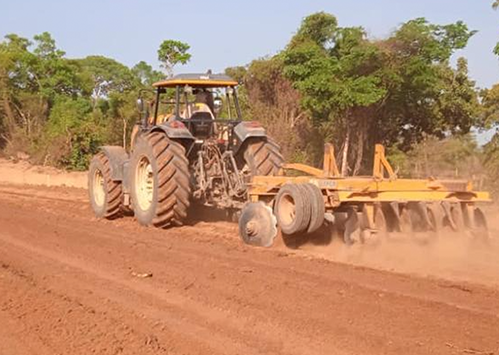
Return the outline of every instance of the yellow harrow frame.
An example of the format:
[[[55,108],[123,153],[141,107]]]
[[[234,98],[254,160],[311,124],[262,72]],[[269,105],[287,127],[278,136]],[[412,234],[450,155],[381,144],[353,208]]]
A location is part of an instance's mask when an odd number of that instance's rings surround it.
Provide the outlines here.
[[[457,231],[465,228],[486,230],[485,216],[481,210],[477,208],[477,204],[491,202],[489,193],[474,190],[471,182],[463,180],[441,180],[433,178],[423,179],[399,179],[385,156],[385,147],[376,144],[372,176],[346,177],[341,176],[335,160],[334,147],[326,143],[325,148],[323,170],[302,164],[284,164],[282,176],[255,176],[249,189],[249,198],[252,203],[261,201],[271,207],[281,188],[288,184],[311,184],[320,189],[324,202],[325,213],[331,216],[340,212],[349,215],[355,215],[357,229],[376,233],[388,229],[387,224],[391,224],[393,230],[402,231],[407,229],[408,214],[412,211],[417,213],[429,230],[435,230],[446,225]],[[297,171],[300,175],[288,174],[289,171]],[[344,240],[349,241],[349,235]]]

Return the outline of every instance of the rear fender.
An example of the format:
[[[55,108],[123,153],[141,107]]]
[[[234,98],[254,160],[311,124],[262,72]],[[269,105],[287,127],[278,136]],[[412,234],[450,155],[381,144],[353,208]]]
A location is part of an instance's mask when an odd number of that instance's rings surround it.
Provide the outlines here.
[[[128,154],[124,148],[120,146],[102,146],[100,149],[106,156],[109,160],[111,172],[111,179],[114,181],[123,181],[125,176],[125,165],[128,161],[129,157]]]
[[[237,139],[237,143],[235,147],[235,153],[237,153],[246,141],[252,138],[262,138],[262,139],[267,137],[265,129],[258,122],[250,121],[243,121],[234,127],[234,133]]]
[[[189,148],[195,140],[195,138],[183,123],[179,121],[172,121],[170,122],[165,122],[159,125],[152,127],[148,132],[163,132],[169,138],[180,141],[188,151]]]
[[[176,139],[188,139],[194,141],[195,139],[191,133],[183,123],[179,121],[173,121],[171,122],[165,122],[159,125],[155,126],[150,129],[150,132],[158,132],[156,131],[164,132],[169,138]]]

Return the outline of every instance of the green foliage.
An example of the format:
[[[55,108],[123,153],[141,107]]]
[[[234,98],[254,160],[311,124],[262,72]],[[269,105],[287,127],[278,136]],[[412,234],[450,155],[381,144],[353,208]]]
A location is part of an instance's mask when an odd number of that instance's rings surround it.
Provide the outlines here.
[[[483,121],[482,123],[484,127],[489,129],[495,126],[499,125],[499,84],[496,84],[490,89],[483,90],[481,93],[482,101],[482,109]]]
[[[490,188],[496,197],[499,196],[499,134],[496,133],[491,140],[491,141],[484,146],[483,161],[484,166],[486,170],[487,176],[487,187]]]
[[[173,67],[179,64],[185,65],[190,59],[192,55],[187,52],[191,47],[187,44],[180,41],[172,40],[164,40],[161,44],[158,50],[158,59],[162,64],[162,66],[166,71],[169,77],[173,75]]]
[[[91,157],[99,146],[106,140],[102,123],[97,120],[98,114],[92,114],[92,106],[90,100],[81,98],[73,99],[62,97],[58,97],[50,113],[43,139],[48,140],[62,141],[66,142],[65,151],[56,151],[49,149],[47,158],[57,165],[66,167],[77,170],[82,170],[86,168]]]
[[[306,18],[296,36],[292,40],[287,50],[282,53],[285,76],[291,80],[294,86],[302,95],[303,105],[319,118],[326,119],[343,118],[348,110],[357,106],[367,106],[380,100],[385,94],[385,90],[378,86],[380,80],[377,76],[377,67],[372,65],[378,54],[376,48],[367,42],[363,30],[359,28],[338,28],[336,20],[333,16],[320,13]],[[326,47],[331,44],[331,48]]]
[[[336,17],[330,14],[323,12],[319,12],[306,17],[303,21],[301,26],[298,31],[296,36],[293,38],[290,46],[292,47],[297,44],[304,42],[311,41],[319,46],[323,47],[332,41],[338,24]]]
[[[463,48],[475,33],[462,22],[443,25],[430,24],[426,19],[418,18],[402,24],[386,39],[372,40],[362,27],[341,27],[333,14],[321,12],[306,17],[284,50],[275,56],[254,60],[248,66],[228,68],[226,72],[240,82],[239,98],[244,119],[259,119],[282,145],[286,159],[320,165],[324,141],[334,143],[343,172],[350,174],[368,173],[371,168],[372,148],[376,142],[385,144],[401,175],[416,175],[436,172],[448,176],[463,175],[465,164],[481,170],[477,160],[481,153],[468,133],[472,127],[491,128],[499,124],[499,86],[482,91],[480,100],[474,83],[469,77],[466,59],[460,58],[455,67],[450,65],[450,58],[458,50]],[[21,150],[30,154],[35,162],[60,165],[74,169],[83,169],[99,144],[124,144],[138,116],[134,105],[139,91],[165,76],[143,61],[130,68],[112,59],[101,56],[91,56],[81,59],[68,59],[49,33],[43,33],[30,40],[10,33],[0,45],[0,146],[9,155]],[[189,44],[167,39],[160,46],[157,57],[170,77],[174,68],[190,61]],[[497,173],[499,139],[495,138],[484,150],[485,165],[491,174]]]
[[[140,83],[136,75],[126,66],[112,59],[101,56],[89,56],[87,57],[76,61],[80,66],[82,70],[82,75],[91,80],[91,96],[95,99],[107,97],[111,92],[118,92],[122,93],[134,89],[140,85]]]
[[[226,73],[240,82],[238,93],[244,119],[251,119],[260,121],[266,128],[268,134],[279,142],[286,160],[292,162],[315,163],[314,158],[319,155],[315,153],[316,146],[320,146],[319,150],[323,150],[321,137],[317,135],[315,141],[312,136],[309,118],[305,113],[300,104],[300,94],[292,86],[290,81],[283,76],[283,64],[281,58],[277,56],[272,58],[263,58],[252,61],[250,65],[246,67],[227,68]]]
[[[64,51],[57,48],[56,42],[47,32],[34,36],[33,41],[11,34],[6,36],[4,41],[0,43],[0,146],[6,155],[14,155],[20,151],[29,154],[35,163],[51,164],[78,170],[85,169],[90,158],[101,144],[120,144],[125,143],[137,118],[135,103],[139,90],[160,79],[163,75],[144,62],[140,62],[132,69],[112,59],[101,56],[91,56],[81,59],[66,59]]]
[[[160,72],[153,69],[150,65],[143,61],[140,61],[131,69],[133,74],[137,77],[144,86],[148,87],[152,86],[152,84],[161,80],[164,78],[164,75]]]
[[[495,11],[496,10],[499,8],[499,0],[495,0],[492,5],[492,7]],[[499,41],[494,48],[493,51],[493,53],[498,56],[499,56]]]
[[[415,19],[401,25],[389,38],[382,40],[370,40],[362,27],[341,27],[333,15],[321,12],[306,17],[284,51],[271,58],[254,60],[247,68],[232,68],[228,72],[242,80],[250,114],[266,122],[282,121],[280,127],[286,127],[287,121],[295,129],[279,141],[289,150],[288,157],[299,156],[304,149],[309,153],[309,161],[318,163],[322,154],[322,143],[328,140],[334,144],[344,172],[352,174],[367,173],[371,166],[372,149],[375,143],[382,143],[392,150],[400,151],[400,158],[426,136],[432,135],[442,139],[450,135],[466,135],[473,126],[481,127],[480,104],[474,82],[469,78],[466,59],[459,59],[456,68],[450,65],[450,58],[456,51],[465,47],[468,41],[475,33],[462,22],[444,25],[435,25],[422,18]],[[296,136],[295,120],[288,117],[298,117],[301,124],[306,121],[305,137],[290,142],[289,136]],[[282,114],[275,114],[273,108],[279,105]],[[296,108],[296,99],[301,104]],[[282,98],[294,98],[288,101]]]

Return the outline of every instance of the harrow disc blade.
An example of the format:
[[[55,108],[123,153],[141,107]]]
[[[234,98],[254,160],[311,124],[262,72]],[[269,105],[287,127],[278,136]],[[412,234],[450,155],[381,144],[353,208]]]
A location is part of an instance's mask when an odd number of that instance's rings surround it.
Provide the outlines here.
[[[363,237],[359,218],[357,211],[354,209],[349,209],[347,212],[347,217],[344,223],[344,230],[343,239],[346,245],[351,245],[362,241]]]
[[[473,215],[475,227],[474,234],[475,236],[486,239],[490,237],[488,228],[488,224],[485,213],[484,213],[482,209],[477,207],[478,208],[475,208],[473,212],[474,216]]]
[[[247,204],[243,209],[239,221],[239,234],[244,243],[256,246],[271,247],[277,234],[277,222],[271,208],[267,206],[262,202],[253,202]]]

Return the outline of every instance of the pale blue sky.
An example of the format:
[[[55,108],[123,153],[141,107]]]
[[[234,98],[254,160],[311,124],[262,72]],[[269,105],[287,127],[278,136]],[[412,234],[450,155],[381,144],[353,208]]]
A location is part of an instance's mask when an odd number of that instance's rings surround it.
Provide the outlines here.
[[[499,37],[499,12],[491,9],[491,0],[308,0],[304,1],[266,0],[239,1],[219,0],[164,1],[156,0],[87,0],[83,1],[59,0],[0,0],[0,36],[10,33],[16,33],[26,37],[45,31],[52,33],[60,48],[66,51],[68,57],[81,57],[92,54],[99,54],[111,57],[130,66],[141,60],[157,65],[156,50],[163,39],[177,39],[191,44],[192,61],[179,71],[204,71],[209,68],[219,72],[228,66],[246,64],[255,58],[273,54],[284,47],[298,27],[303,17],[317,11],[325,11],[336,15],[341,26],[363,26],[372,37],[382,38],[388,35],[401,23],[417,17],[425,17],[432,22],[442,24],[463,20],[473,29],[480,31],[471,40],[468,47],[458,54],[468,58],[471,75],[480,87],[488,87],[499,82],[499,60],[492,54],[492,50]]]
[[[100,54],[112,57],[128,65],[132,65],[141,60],[156,64],[156,51],[162,39],[178,39],[191,44],[193,57],[192,62],[183,69],[201,71],[210,68],[218,72],[228,66],[245,64],[255,58],[275,53],[284,47],[304,16],[317,11],[325,11],[337,15],[341,26],[364,26],[371,36],[380,38],[386,36],[401,23],[416,17],[425,17],[435,23],[446,23],[462,20],[479,32],[470,42],[468,48],[460,53],[469,59],[471,73],[481,87],[488,87],[499,81],[499,62],[490,51],[499,39],[499,13],[491,9],[491,0],[328,0],[287,1],[257,0],[248,1],[210,0],[172,1],[147,0],[143,1],[131,0],[72,1],[68,0],[0,0],[0,36],[13,32],[29,37],[44,31],[52,33],[60,47],[66,51],[69,57],[80,57],[92,54]]]

